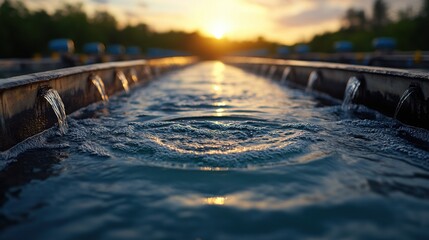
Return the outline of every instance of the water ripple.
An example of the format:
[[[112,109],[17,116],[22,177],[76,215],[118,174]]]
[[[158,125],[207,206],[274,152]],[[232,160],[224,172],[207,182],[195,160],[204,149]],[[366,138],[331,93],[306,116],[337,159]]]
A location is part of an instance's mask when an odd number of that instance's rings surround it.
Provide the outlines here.
[[[429,210],[429,131],[409,127],[362,106],[343,110],[340,103],[325,96],[289,88],[268,80],[216,62],[207,62],[165,76],[143,88],[132,89],[127,96],[111,96],[106,104],[92,105],[75,113],[68,119],[69,130],[63,137],[49,130],[28,140],[8,151],[0,154],[3,165],[0,171],[0,239],[49,239],[261,239],[389,239],[428,239]]]

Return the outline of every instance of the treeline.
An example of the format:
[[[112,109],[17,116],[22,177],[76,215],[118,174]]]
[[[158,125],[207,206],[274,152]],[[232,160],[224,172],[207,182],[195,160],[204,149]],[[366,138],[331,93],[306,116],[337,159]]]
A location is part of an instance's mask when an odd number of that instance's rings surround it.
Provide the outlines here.
[[[143,23],[135,25],[127,25],[121,29],[118,25],[118,21],[109,12],[99,11],[90,16],[84,11],[82,4],[66,4],[61,8],[50,14],[44,10],[30,11],[22,2],[6,0],[0,5],[0,58],[23,57],[30,57],[37,53],[42,54],[48,54],[48,41],[57,38],[70,38],[75,42],[76,50],[81,51],[84,44],[90,42],[101,42],[105,44],[121,44],[125,46],[138,46],[144,51],[150,48],[161,48],[177,50],[204,57],[215,57],[229,52],[262,48],[274,49],[276,44],[266,41],[261,37],[254,41],[238,42],[226,40],[218,40],[202,36],[197,32],[190,33],[181,31],[159,32],[152,31],[149,26]]]
[[[125,46],[139,46],[144,52],[149,48],[163,48],[184,51],[197,56],[211,58],[234,52],[252,49],[267,49],[270,54],[274,54],[279,44],[267,41],[262,36],[253,41],[245,41],[239,42],[226,39],[220,40],[203,36],[197,32],[172,31],[168,32],[155,32],[148,25],[141,23],[120,28],[114,16],[105,11],[99,11],[89,16],[84,10],[82,4],[66,4],[51,14],[44,10],[30,11],[21,1],[4,0],[0,7],[0,58],[31,57],[35,54],[49,55],[48,42],[56,38],[69,38],[74,40],[77,52],[81,52],[84,44],[90,42],[101,42],[107,45],[112,44],[121,44]],[[348,9],[342,20],[342,28],[335,32],[316,35],[309,43],[312,52],[332,52],[335,41],[345,40],[354,43],[354,51],[372,51],[372,40],[377,37],[394,37],[397,41],[399,50],[429,50],[429,0],[423,0],[422,9],[416,10],[409,8],[401,10],[393,20],[389,14],[389,6],[385,0],[375,0],[371,17],[363,9]]]
[[[389,5],[387,1],[379,0],[375,0],[372,9],[372,14],[370,17],[364,10],[351,8],[345,14],[342,20],[342,28],[338,31],[317,35],[308,43],[312,51],[319,52],[330,52],[334,51],[333,46],[336,41],[349,41],[353,43],[355,51],[373,51],[372,40],[378,37],[391,37],[396,39],[397,43],[397,49],[402,51],[417,50],[429,50],[429,0],[422,0],[422,8],[418,10],[413,9],[409,7],[399,11],[394,19],[389,14]]]

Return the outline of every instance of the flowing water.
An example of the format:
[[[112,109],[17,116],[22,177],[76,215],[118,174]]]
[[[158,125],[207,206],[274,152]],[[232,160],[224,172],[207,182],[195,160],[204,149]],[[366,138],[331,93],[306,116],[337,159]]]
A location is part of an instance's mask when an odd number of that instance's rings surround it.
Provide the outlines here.
[[[411,97],[411,95],[419,90],[417,87],[409,87],[402,95],[397,106],[396,107],[394,115],[394,118],[397,119],[398,115],[406,101]]]
[[[10,162],[0,170],[0,239],[268,239],[428,239],[429,232],[429,131],[408,127],[364,107],[345,112],[341,108],[341,102],[313,95],[304,91],[291,89],[269,80],[217,62],[205,62],[159,78],[143,88],[131,90],[129,94],[111,97],[109,104],[93,105],[74,114],[69,119],[69,132],[62,137],[49,130],[19,145],[3,155],[3,162]]]
[[[267,76],[268,78],[272,79],[277,69],[277,67],[275,66],[271,66]]]
[[[65,134],[67,132],[68,128],[67,119],[63,102],[57,91],[53,89],[48,89],[44,94],[43,96],[51,106],[57,118],[58,122],[58,128],[61,134]]]
[[[290,67],[286,67],[283,71],[280,81],[281,83],[285,83],[288,79],[290,74],[291,74],[292,71]]]
[[[95,76],[92,76],[91,80],[93,84],[96,88],[100,95],[101,99],[105,102],[109,100],[108,95],[106,93],[105,87],[103,82],[101,78],[97,75],[93,75]]]
[[[118,78],[122,85],[125,92],[128,93],[129,91],[129,84],[127,79],[125,75],[122,71],[120,71],[118,72],[116,77]],[[134,77],[137,75],[131,75]]]
[[[311,91],[314,90],[315,86],[319,80],[320,78],[319,79],[319,75],[316,71],[312,71],[310,75],[308,80],[306,89],[307,91]]]
[[[361,82],[358,78],[354,77],[352,77],[348,80],[344,95],[344,97],[342,105],[342,109],[345,110],[350,110],[352,106],[354,100],[355,100],[361,84]]]

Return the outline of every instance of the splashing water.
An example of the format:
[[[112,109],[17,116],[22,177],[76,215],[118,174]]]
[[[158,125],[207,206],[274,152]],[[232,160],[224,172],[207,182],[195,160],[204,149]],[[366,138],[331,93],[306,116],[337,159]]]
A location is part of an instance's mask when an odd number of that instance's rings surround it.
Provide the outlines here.
[[[155,66],[153,69],[153,77],[157,78],[158,77],[161,75],[161,71],[160,67]]]
[[[306,91],[310,91],[314,90],[315,85],[316,83],[319,79],[319,75],[316,71],[312,71],[310,75],[308,81],[306,89]]]
[[[357,78],[353,76],[348,80],[344,95],[344,99],[342,105],[342,109],[345,110],[350,110],[351,107],[357,95],[359,88],[361,85],[361,81]]]
[[[409,127],[362,106],[356,110],[356,114],[341,114],[341,104],[325,104],[313,95],[293,88],[283,87],[273,81],[218,62],[202,62],[181,70],[165,75],[142,88],[136,88],[126,97],[112,96],[107,107],[82,109],[67,119],[70,127],[66,135],[62,137],[47,131],[16,149],[11,164],[0,170],[0,239],[26,239],[31,233],[32,239],[44,239],[48,236],[57,240],[101,238],[106,239],[250,239],[254,238],[275,239],[310,239],[401,239],[414,238],[429,239],[429,131]],[[0,165],[5,160],[0,154]],[[417,91],[411,98],[419,97]],[[130,76],[124,71],[130,84]]]
[[[117,75],[117,80],[118,78],[121,83],[123,87],[125,92],[128,93],[129,91],[129,85],[128,81],[126,77],[122,71],[118,71],[116,75]]]
[[[285,82],[288,80],[289,76],[291,73],[291,69],[290,67],[286,67],[283,72],[280,82],[284,83]]]
[[[138,81],[137,73],[135,69],[131,69],[130,72],[130,76],[131,80],[135,83],[139,82]]]
[[[401,97],[397,106],[395,110],[394,117],[396,119],[397,119],[398,115],[402,108],[406,100],[409,99],[410,96],[417,91],[418,91],[419,88],[414,86],[411,86],[405,91]]]
[[[277,69],[277,67],[275,66],[271,66],[271,67],[268,74],[268,78],[271,78],[269,79],[273,78],[274,75]]]
[[[151,70],[149,66],[145,66],[143,71],[145,76],[148,78],[152,78],[152,74]]]
[[[92,82],[97,89],[100,94],[101,97],[104,102],[106,102],[110,99],[108,99],[108,95],[106,93],[105,87],[103,82],[101,78],[97,75],[96,75],[91,78],[91,80]]]
[[[53,89],[50,89],[45,92],[43,96],[51,106],[58,120],[58,127],[61,134],[65,134],[66,133],[68,129],[68,125],[66,120],[66,116],[65,109],[63,102],[57,91]]]

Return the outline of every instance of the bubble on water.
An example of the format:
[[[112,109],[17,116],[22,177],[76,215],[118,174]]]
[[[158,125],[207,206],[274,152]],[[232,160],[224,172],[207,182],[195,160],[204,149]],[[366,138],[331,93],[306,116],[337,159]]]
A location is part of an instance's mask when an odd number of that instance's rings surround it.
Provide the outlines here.
[[[34,149],[59,149],[66,148],[70,147],[70,144],[66,142],[61,142],[49,141],[50,138],[53,138],[58,135],[56,130],[52,128],[48,129],[43,132],[26,139],[22,142],[7,150],[0,153],[0,162],[7,163],[15,158],[22,153],[29,150]],[[0,165],[0,170],[2,167]]]
[[[109,152],[109,150],[98,144],[94,142],[89,142],[87,141],[78,147],[78,150],[83,153],[88,153],[88,154],[100,157],[109,157],[111,156]]]
[[[289,161],[293,155],[305,153],[307,147],[311,142],[321,140],[306,131],[301,129],[301,125],[290,127],[280,124],[272,124],[264,125],[254,121],[205,121],[191,120],[189,121],[169,122],[168,124],[161,122],[133,123],[133,126],[146,130],[140,134],[136,134],[130,138],[121,138],[122,142],[112,145],[115,149],[131,153],[144,153],[140,158],[145,162],[150,164],[167,166],[180,165],[192,168],[210,167],[233,168],[243,168],[267,165],[271,162],[277,163]]]

